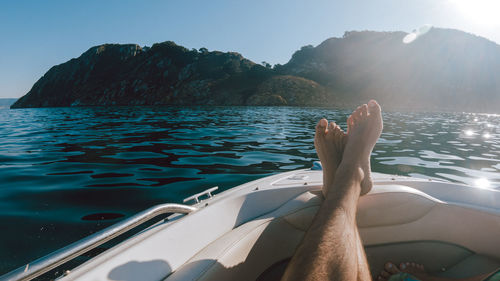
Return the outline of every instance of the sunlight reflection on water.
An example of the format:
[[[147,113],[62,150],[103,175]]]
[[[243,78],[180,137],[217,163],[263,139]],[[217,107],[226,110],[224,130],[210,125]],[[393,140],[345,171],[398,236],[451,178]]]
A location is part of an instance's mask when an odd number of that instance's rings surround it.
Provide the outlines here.
[[[491,184],[487,178],[480,178],[478,179],[474,182],[474,183],[476,187],[485,189],[486,188],[490,188]]]
[[[216,185],[222,190],[274,173],[309,167],[317,158],[313,145],[314,125],[323,116],[345,128],[349,110],[279,107],[223,107],[189,108],[125,107],[97,108],[69,108],[0,110],[0,222],[3,226],[2,239],[6,247],[0,251],[0,260],[8,260],[12,266],[40,256],[50,249],[57,249],[115,221],[156,204],[167,202],[178,202],[190,195]],[[372,169],[377,172],[413,176],[457,182],[484,188],[498,188],[500,184],[500,119],[498,115],[458,113],[416,113],[384,112],[384,130],[372,156]],[[93,217],[100,220],[96,226]]]

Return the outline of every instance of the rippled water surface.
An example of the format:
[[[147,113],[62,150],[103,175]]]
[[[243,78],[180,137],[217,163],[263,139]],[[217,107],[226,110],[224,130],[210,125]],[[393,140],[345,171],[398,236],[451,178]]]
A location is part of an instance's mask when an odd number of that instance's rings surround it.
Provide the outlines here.
[[[184,197],[216,185],[225,190],[245,182],[276,173],[309,167],[317,159],[313,144],[314,125],[319,118],[325,117],[344,126],[350,110],[301,108],[264,107],[159,108],[151,107],[117,107],[113,108],[72,108],[0,110],[0,222],[2,226],[0,249],[0,274],[10,270],[153,205],[166,202],[181,202]],[[500,187],[500,116],[462,113],[409,113],[387,112],[384,116],[385,128],[372,156],[372,169],[378,172],[448,180],[485,188]]]

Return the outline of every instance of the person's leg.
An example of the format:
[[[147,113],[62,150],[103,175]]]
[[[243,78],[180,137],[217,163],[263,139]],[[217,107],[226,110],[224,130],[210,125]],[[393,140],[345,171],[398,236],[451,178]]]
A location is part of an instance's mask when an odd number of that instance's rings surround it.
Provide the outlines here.
[[[356,223],[356,212],[359,196],[370,191],[365,187],[372,185],[360,185],[364,179],[369,179],[369,160],[371,152],[382,130],[382,120],[379,105],[374,101],[370,101],[370,106],[364,105],[357,109],[348,120],[349,131],[341,161],[331,183],[326,179],[324,186],[327,190],[325,199],[312,223],[287,268],[282,280],[371,280],[362,243],[359,236]],[[327,175],[331,173],[326,166],[324,171]]]

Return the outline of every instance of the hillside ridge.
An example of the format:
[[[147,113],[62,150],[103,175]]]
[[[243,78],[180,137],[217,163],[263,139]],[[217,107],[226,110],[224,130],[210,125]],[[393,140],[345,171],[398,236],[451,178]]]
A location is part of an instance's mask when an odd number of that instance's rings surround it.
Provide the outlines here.
[[[457,30],[437,28],[432,28],[407,45],[402,40],[409,34],[404,32],[350,31],[345,33],[343,37],[327,39],[317,46],[304,46],[293,54],[289,62],[272,67],[254,63],[235,52],[209,51],[205,48],[189,50],[170,41],[155,44],[149,48],[133,44],[106,44],[90,48],[79,57],[53,67],[35,83],[31,90],[14,104],[11,108],[32,107],[134,105],[276,105],[299,106],[331,106],[363,102],[373,97],[388,107],[415,108],[486,112],[496,112],[500,106],[500,80],[496,77],[500,70],[500,46],[490,40]]]

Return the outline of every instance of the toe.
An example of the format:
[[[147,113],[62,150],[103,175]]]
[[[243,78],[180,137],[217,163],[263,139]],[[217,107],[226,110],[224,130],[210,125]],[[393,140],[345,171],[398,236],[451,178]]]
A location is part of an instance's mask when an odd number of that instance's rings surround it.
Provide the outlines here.
[[[392,274],[396,274],[397,273],[401,271],[397,268],[397,266],[391,262],[387,262],[384,267],[386,271]]]
[[[329,139],[331,139],[335,137],[336,135],[335,130],[336,124],[334,122],[330,122],[328,125],[328,129],[326,134],[326,138]]]
[[[348,129],[348,134],[349,132],[352,128],[354,124],[353,121],[352,115],[348,117],[347,121]]]
[[[360,116],[362,111],[362,106],[358,106],[354,112],[353,111],[353,115],[358,116]]]
[[[381,109],[380,105],[374,100],[370,100],[368,104],[368,112],[369,110],[370,114],[375,113],[380,113]]]
[[[358,106],[356,110],[352,113],[352,115],[355,120],[355,121],[359,119],[361,117],[362,113],[362,106]]]
[[[341,135],[345,135],[345,134],[342,128],[338,125],[337,124],[335,130]]]
[[[332,121],[332,122],[329,123],[329,125],[328,129],[333,131],[333,129],[334,131],[336,127],[336,123]]]
[[[393,275],[393,274],[390,273],[384,270],[384,271],[381,272],[379,276],[384,278],[385,279],[386,279]]]
[[[323,118],[324,119],[319,120],[319,121],[316,127],[316,133],[319,134],[324,134],[326,129],[326,127],[328,123],[328,121],[327,120]]]
[[[353,123],[354,124],[358,123],[359,121],[359,117],[360,117],[358,112],[354,113],[351,115]]]
[[[361,116],[367,116],[368,114],[368,108],[367,104],[363,104],[361,107]]]

